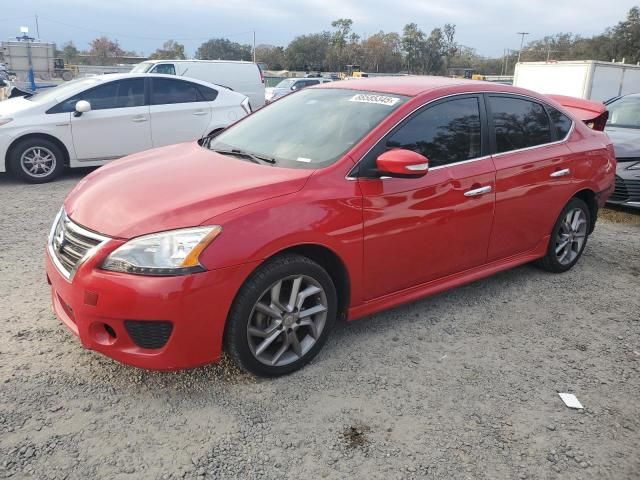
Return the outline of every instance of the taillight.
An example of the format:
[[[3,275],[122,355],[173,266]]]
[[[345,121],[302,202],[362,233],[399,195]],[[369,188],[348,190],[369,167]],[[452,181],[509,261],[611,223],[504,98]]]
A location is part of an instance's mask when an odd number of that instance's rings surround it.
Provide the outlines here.
[[[599,131],[604,131],[609,114],[609,111],[605,111],[597,117],[591,120],[585,122],[586,125],[594,130]]]
[[[241,103],[242,108],[244,109],[247,114],[247,115],[251,113],[251,108],[250,104],[249,99],[247,96]]]

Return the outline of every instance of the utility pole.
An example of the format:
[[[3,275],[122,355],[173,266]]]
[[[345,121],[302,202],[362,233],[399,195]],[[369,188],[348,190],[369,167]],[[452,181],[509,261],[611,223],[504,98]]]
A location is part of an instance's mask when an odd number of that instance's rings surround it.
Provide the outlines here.
[[[39,25],[38,22],[38,16],[36,13],[35,17],[35,21],[36,27],[37,38],[40,39]]]
[[[253,34],[253,63],[256,63],[256,33],[254,29]]]
[[[520,48],[518,52],[518,56],[517,60],[518,64],[520,62],[521,54],[524,42],[524,40],[525,36],[531,34],[528,32],[517,32],[518,35],[521,35],[521,43]]]

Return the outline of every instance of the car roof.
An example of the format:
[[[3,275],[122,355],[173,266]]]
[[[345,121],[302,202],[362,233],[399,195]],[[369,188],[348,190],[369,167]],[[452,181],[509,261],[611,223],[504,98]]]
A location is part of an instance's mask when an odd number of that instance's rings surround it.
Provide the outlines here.
[[[216,86],[214,87],[229,89],[227,87],[198,79],[189,77],[178,76],[170,74],[146,73],[116,73],[112,74],[103,74],[85,78],[90,79],[94,79],[98,82],[102,82],[133,78],[145,77],[175,79],[200,84],[204,86]]]
[[[140,63],[155,63],[153,64],[162,63],[186,63],[184,62],[193,63],[222,63],[245,64],[256,65],[258,64],[250,61],[232,60],[214,60],[192,59],[154,59],[152,60],[146,60]]]
[[[470,92],[489,91],[512,93],[518,93],[543,98],[538,94],[526,90],[508,85],[482,81],[434,76],[408,76],[393,76],[371,77],[324,83],[320,86],[315,86],[310,88],[331,88],[372,91],[372,92],[393,94],[413,97],[426,92],[438,90],[450,90],[452,94],[466,91]]]

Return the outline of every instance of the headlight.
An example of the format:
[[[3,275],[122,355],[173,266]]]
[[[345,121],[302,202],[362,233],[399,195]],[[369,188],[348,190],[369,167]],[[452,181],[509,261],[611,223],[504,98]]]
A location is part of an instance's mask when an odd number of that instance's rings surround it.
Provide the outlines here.
[[[132,239],[112,252],[103,262],[102,269],[132,274],[165,276],[180,275],[199,272],[206,270],[199,264],[199,257],[202,252],[222,231],[222,226],[217,226],[196,227],[169,231],[142,236]]]
[[[625,169],[629,170],[640,170],[640,162],[637,162],[632,164]]]
[[[12,118],[0,118],[0,126],[4,125],[12,121],[14,119]]]

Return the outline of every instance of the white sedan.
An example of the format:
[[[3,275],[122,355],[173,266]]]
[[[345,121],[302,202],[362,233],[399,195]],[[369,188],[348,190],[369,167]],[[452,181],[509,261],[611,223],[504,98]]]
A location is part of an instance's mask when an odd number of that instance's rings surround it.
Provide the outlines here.
[[[177,78],[171,75],[145,74],[112,74],[74,80],[49,90],[42,91],[28,98],[19,97],[0,102],[0,172],[8,171],[31,184],[51,181],[66,167],[98,166],[117,158],[151,148],[198,139],[222,129],[250,113],[248,97],[223,87],[192,79]]]

